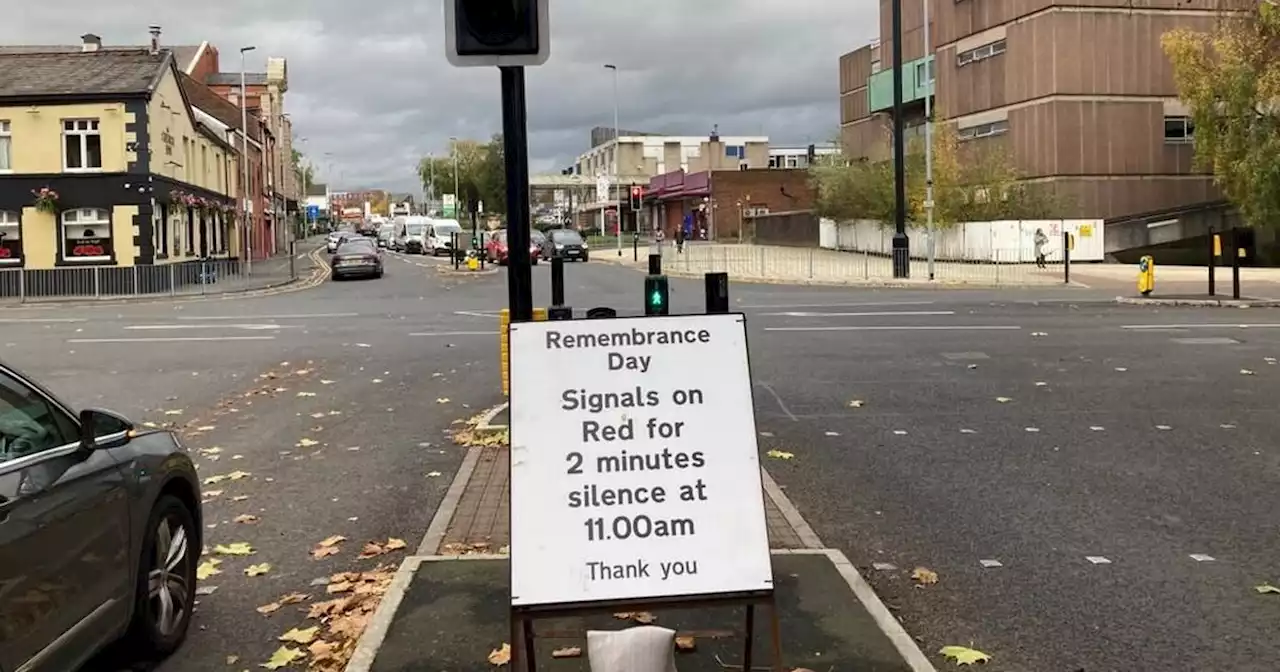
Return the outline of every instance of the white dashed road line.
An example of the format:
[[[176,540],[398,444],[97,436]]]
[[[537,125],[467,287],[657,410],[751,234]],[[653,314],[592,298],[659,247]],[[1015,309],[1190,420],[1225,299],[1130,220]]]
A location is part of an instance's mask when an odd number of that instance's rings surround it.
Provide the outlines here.
[[[761,313],[762,316],[809,317],[873,317],[896,316],[943,316],[956,315],[955,311],[882,311],[880,312],[852,312],[836,313],[814,312],[785,312]]]
[[[1009,325],[897,325],[877,325],[873,326],[835,326],[813,327],[765,327],[763,331],[796,332],[849,331],[1006,331],[1021,330],[1022,326]]]
[[[105,344],[112,343],[153,343],[176,342],[206,342],[229,341],[252,341],[275,340],[276,336],[219,336],[217,337],[166,337],[144,338],[97,338],[67,339],[68,343],[92,344],[97,343]]]

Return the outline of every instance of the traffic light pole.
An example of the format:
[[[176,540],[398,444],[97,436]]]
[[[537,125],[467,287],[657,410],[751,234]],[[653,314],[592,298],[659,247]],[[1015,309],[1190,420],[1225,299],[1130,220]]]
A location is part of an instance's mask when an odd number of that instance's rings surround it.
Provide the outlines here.
[[[508,291],[510,314],[512,322],[531,321],[533,308],[530,249],[530,230],[527,115],[524,68],[520,66],[504,66],[499,68],[501,75],[501,93],[506,191],[508,249],[514,252],[508,255]]]

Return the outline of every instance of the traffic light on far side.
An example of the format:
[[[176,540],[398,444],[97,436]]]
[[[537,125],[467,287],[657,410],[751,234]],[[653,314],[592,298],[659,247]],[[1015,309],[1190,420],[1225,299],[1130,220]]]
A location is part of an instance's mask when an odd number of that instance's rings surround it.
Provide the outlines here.
[[[550,55],[549,0],[444,0],[446,57],[451,64],[460,67],[493,66],[534,66],[544,64]]]
[[[648,275],[645,279],[644,289],[645,315],[650,316],[662,316],[669,315],[669,289],[667,275]]]
[[[643,186],[633,185],[630,189],[630,208],[634,211],[641,211],[643,207]]]

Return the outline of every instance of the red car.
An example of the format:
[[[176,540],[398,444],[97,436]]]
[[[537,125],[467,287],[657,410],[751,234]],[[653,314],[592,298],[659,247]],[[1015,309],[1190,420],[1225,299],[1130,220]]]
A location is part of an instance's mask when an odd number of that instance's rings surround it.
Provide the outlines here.
[[[490,234],[485,246],[486,261],[506,266],[508,260],[508,253],[507,233],[504,229]],[[536,265],[539,260],[539,247],[532,236],[538,234],[534,231],[531,235],[531,242],[529,250],[531,264]]]

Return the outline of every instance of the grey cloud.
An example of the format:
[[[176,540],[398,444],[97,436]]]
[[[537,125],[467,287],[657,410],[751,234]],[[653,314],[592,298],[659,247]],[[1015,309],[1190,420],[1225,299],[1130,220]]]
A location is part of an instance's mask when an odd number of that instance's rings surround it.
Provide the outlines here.
[[[614,0],[552,0],[552,56],[547,65],[527,71],[531,165],[533,172],[558,170],[587,148],[589,127],[613,124],[613,89],[606,63],[619,65],[619,107],[622,127],[690,135],[707,134],[715,123],[727,135],[768,134],[776,143],[829,140],[838,128],[837,60],[839,55],[866,42],[878,32],[878,3],[873,0],[665,0],[643,3]],[[26,5],[16,21],[0,22],[0,43],[76,43],[79,32],[95,32],[112,44],[145,44],[148,24],[162,24],[166,44],[195,44],[205,39],[222,49],[222,70],[239,70],[238,47],[251,43],[259,48],[248,58],[249,69],[261,70],[267,55],[289,58],[290,90],[286,103],[305,150],[321,163],[324,153],[333,154],[345,187],[374,186],[417,191],[414,166],[421,155],[446,153],[449,136],[484,139],[501,128],[497,72],[484,68],[454,69],[444,60],[441,0],[268,2],[254,1],[137,0],[131,3],[104,3],[88,0],[58,0]]]

